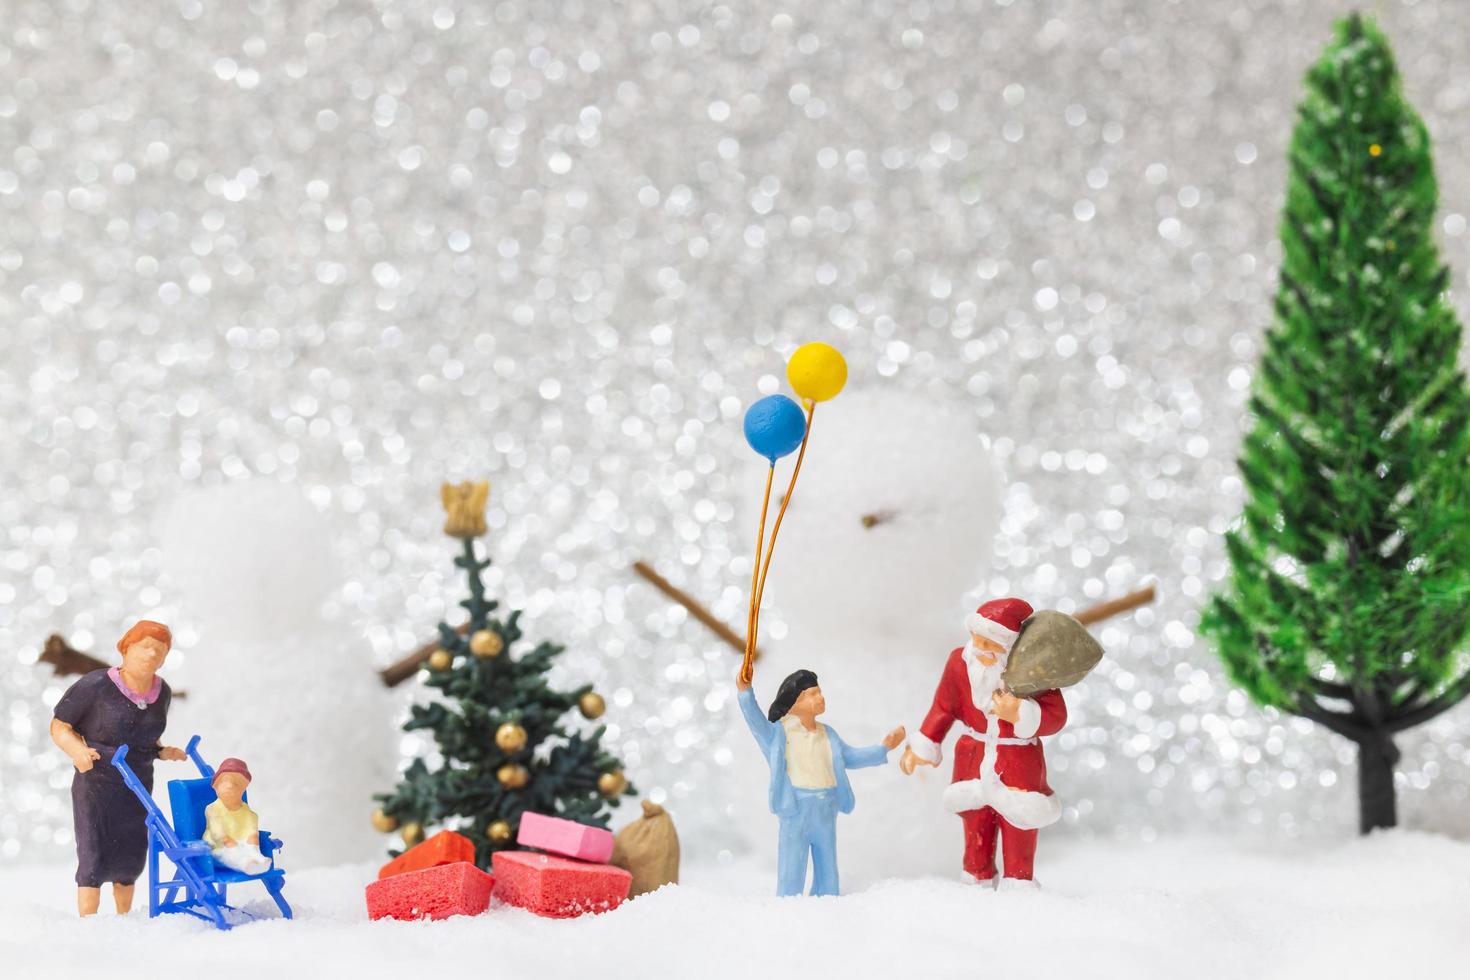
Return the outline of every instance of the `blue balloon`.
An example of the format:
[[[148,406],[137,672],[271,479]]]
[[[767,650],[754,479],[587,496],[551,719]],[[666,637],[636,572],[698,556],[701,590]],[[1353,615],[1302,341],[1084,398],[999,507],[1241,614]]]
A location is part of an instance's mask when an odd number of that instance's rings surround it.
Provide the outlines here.
[[[778,394],[764,397],[749,407],[744,418],[744,435],[751,448],[774,464],[776,460],[789,454],[800,446],[806,432],[806,417],[800,407],[790,398]]]

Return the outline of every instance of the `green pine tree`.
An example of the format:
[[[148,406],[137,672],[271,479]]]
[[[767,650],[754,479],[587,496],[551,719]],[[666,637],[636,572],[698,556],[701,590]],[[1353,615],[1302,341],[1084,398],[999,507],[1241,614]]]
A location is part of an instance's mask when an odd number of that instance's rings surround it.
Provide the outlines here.
[[[1227,589],[1213,599],[1202,620],[1232,679],[1260,703],[1313,720],[1358,746],[1361,832],[1396,824],[1394,736],[1437,716],[1470,694],[1466,644],[1470,616],[1470,392],[1457,365],[1461,331],[1446,295],[1448,276],[1431,233],[1438,197],[1426,127],[1406,100],[1387,40],[1373,23],[1355,14],[1337,25],[1334,40],[1309,73],[1291,148],[1287,197],[1281,228],[1283,255],[1274,317],[1249,403],[1255,419],[1238,463],[1247,495],[1244,514],[1226,542],[1233,575]]]
[[[476,864],[489,870],[493,851],[514,847],[521,815],[528,810],[604,827],[621,796],[635,793],[622,774],[622,763],[601,747],[602,725],[587,733],[565,727],[562,717],[575,708],[591,718],[601,714],[602,702],[589,684],[565,693],[549,687],[545,675],[564,647],[544,641],[518,656],[513,649],[522,636],[519,610],[502,619],[493,616],[499,603],[485,598],[482,573],[492,562],[477,558],[473,535],[446,528],[446,532],[462,539],[463,552],[454,562],[466,574],[469,596],[460,603],[469,614],[468,630],[463,634],[443,622],[439,623],[440,651],[426,666],[426,683],[445,697],[413,707],[404,731],[430,731],[443,761],[431,769],[422,757],[411,762],[394,792],[379,795],[381,820],[421,830],[441,825],[465,834],[476,844]],[[519,747],[503,748],[497,737],[514,746],[518,729],[524,741]],[[485,531],[481,517],[477,533]]]

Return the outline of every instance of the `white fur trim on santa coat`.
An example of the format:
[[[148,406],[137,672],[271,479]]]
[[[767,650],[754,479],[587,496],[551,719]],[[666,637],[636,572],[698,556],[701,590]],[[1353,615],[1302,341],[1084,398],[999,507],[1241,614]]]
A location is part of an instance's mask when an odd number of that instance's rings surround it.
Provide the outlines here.
[[[1012,725],[1015,737],[1025,739],[1034,737],[1039,730],[1042,720],[1042,712],[1040,706],[1033,700],[1029,698],[1020,698],[1017,721]]]
[[[942,753],[941,746],[930,739],[920,731],[916,730],[909,736],[908,747],[918,757],[937,766],[942,761]]]
[[[979,635],[995,641],[1008,650],[1014,643],[1020,634],[1011,630],[999,623],[975,613],[970,613],[965,620],[965,627],[970,633]]]
[[[979,779],[972,779],[952,783],[943,793],[943,802],[954,813],[991,807],[1012,826],[1024,830],[1038,829],[1055,823],[1061,815],[1060,801],[1052,794],[1012,789],[997,782]]]

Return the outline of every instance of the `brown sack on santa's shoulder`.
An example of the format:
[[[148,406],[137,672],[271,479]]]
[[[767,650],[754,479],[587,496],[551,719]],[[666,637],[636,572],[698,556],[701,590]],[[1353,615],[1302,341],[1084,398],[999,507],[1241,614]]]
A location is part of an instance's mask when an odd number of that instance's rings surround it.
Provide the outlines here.
[[[1026,620],[1007,660],[1002,681],[1012,693],[1021,697],[1029,697],[1044,691],[1067,687],[1077,683],[1098,664],[1104,653],[1103,648],[1081,623],[1066,614],[1051,610],[1040,610]]]

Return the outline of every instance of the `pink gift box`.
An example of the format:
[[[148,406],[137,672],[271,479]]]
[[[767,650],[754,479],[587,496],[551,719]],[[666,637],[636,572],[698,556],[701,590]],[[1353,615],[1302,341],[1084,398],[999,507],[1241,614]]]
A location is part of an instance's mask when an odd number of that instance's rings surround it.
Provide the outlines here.
[[[521,816],[517,841],[520,846],[533,848],[575,859],[601,864],[607,862],[613,853],[614,835],[607,830],[533,812],[526,812]]]

